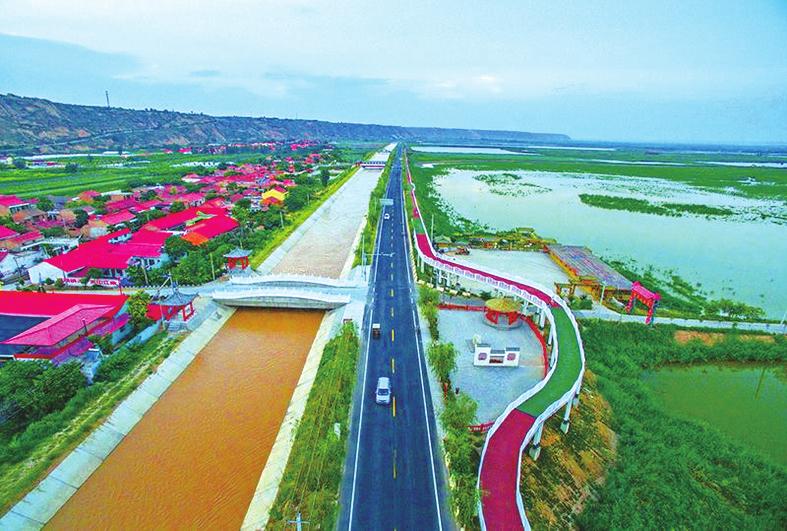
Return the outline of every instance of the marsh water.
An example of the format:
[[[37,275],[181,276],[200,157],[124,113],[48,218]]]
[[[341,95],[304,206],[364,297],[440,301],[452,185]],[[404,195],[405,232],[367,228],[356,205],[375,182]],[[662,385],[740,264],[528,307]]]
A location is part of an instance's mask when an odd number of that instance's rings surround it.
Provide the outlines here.
[[[783,466],[787,465],[787,367],[783,364],[758,364],[724,363],[683,366],[668,366],[646,374],[645,379],[665,408],[681,417],[701,420],[725,433],[739,442],[767,456]]]
[[[236,529],[240,527],[277,434],[305,360],[323,316],[322,312],[241,309],[236,312],[122,442],[50,522],[48,528],[56,529]]]
[[[777,217],[787,218],[784,205],[777,201],[757,200],[730,193],[711,192],[663,179],[531,171],[505,172],[517,176],[503,183],[492,184],[476,179],[481,175],[500,175],[504,173],[450,169],[446,174],[435,178],[435,187],[444,201],[460,215],[498,229],[532,227],[542,236],[555,238],[561,243],[587,246],[603,257],[635,260],[639,264],[673,272],[694,284],[698,284],[712,298],[732,298],[763,308],[770,318],[780,319],[787,307],[787,225],[772,221]],[[594,207],[581,203],[579,193],[601,194],[646,199],[653,202],[663,201],[728,207],[736,212],[735,216],[710,218],[696,215],[673,217]]]

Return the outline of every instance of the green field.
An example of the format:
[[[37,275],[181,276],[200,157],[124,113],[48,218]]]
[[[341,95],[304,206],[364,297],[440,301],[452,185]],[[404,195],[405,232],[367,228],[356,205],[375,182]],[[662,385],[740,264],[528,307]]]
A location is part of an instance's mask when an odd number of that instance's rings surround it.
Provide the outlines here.
[[[93,157],[88,156],[63,159],[51,159],[63,164],[72,163],[78,164],[78,171],[70,173],[64,168],[29,167],[24,169],[17,169],[11,166],[0,165],[0,194],[16,194],[22,197],[36,197],[50,194],[57,195],[73,196],[84,190],[93,189],[100,192],[148,184],[178,183],[182,176],[191,173],[209,174],[213,169],[204,169],[197,166],[181,166],[185,163],[262,163],[269,153],[248,152],[235,154],[168,154],[160,153],[131,155],[127,159],[119,156]],[[339,152],[340,164],[348,164],[363,157],[367,151],[356,148],[342,148]],[[114,164],[125,164],[124,167],[103,167]]]

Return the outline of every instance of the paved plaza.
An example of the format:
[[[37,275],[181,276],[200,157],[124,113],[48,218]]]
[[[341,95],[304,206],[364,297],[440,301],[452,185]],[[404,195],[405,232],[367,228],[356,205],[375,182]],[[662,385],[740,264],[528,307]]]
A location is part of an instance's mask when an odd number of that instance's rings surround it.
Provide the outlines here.
[[[478,403],[477,419],[479,423],[495,420],[510,402],[543,378],[544,366],[541,346],[531,329],[525,324],[513,330],[499,330],[484,323],[482,312],[454,310],[440,310],[439,315],[440,340],[453,343],[457,350],[457,368],[452,377],[453,385],[474,398]],[[516,367],[477,367],[473,365],[472,338],[477,335],[484,342],[491,344],[493,348],[503,348],[507,346],[516,346],[521,348],[520,366]]]

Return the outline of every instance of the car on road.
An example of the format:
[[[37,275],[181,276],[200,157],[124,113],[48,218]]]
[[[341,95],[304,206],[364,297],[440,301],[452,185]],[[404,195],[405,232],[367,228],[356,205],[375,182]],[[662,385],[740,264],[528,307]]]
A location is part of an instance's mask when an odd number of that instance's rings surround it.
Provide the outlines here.
[[[378,323],[373,323],[372,326],[372,337],[375,338],[380,338],[381,334],[381,325]]]
[[[391,400],[391,396],[390,379],[387,377],[379,377],[377,383],[375,394],[375,399],[377,404],[390,404]]]
[[[384,220],[388,220],[390,219],[390,215],[389,213],[385,213],[384,216]]]

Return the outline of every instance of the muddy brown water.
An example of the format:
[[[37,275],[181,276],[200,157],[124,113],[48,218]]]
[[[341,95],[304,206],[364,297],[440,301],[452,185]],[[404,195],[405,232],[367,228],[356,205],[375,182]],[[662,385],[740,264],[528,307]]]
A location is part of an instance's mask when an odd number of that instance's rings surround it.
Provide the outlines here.
[[[239,309],[115,450],[49,523],[48,529],[223,529],[240,527],[277,434],[305,360],[323,316],[323,312]]]

